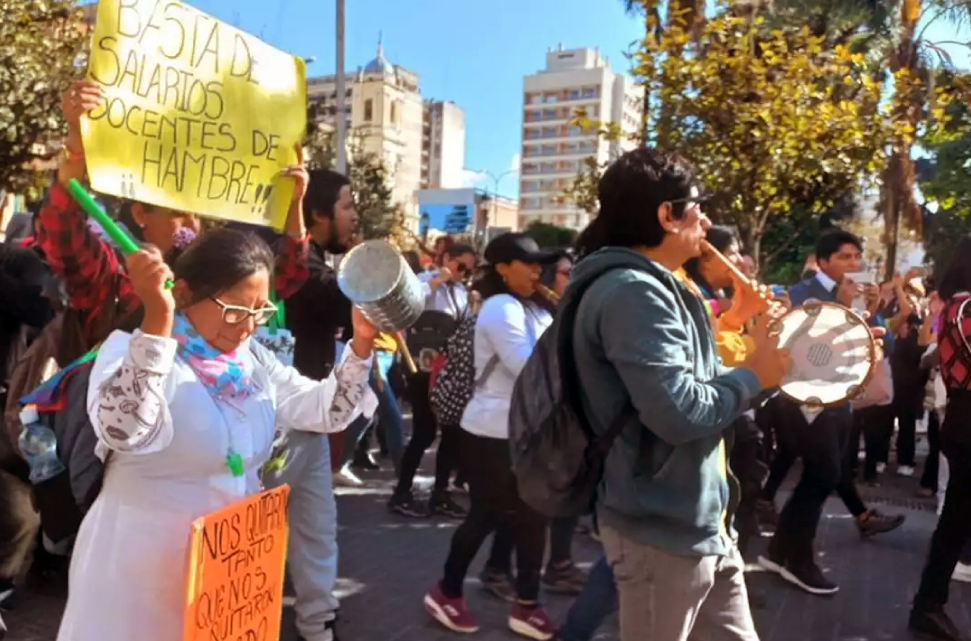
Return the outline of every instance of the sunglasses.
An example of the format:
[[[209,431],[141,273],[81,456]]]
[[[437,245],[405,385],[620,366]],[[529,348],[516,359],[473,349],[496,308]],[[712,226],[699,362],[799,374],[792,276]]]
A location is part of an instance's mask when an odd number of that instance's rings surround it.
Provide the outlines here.
[[[257,309],[246,307],[227,304],[214,297],[210,299],[222,309],[222,321],[231,325],[236,325],[246,321],[252,317],[256,325],[264,325],[269,322],[278,311],[278,307],[274,304],[269,302]]]

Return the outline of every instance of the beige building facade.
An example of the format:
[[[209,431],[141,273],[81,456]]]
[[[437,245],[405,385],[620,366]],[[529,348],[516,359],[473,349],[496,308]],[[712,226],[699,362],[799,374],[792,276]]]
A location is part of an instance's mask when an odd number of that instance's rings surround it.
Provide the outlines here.
[[[534,221],[580,229],[588,223],[589,215],[564,198],[563,194],[581,170],[585,158],[592,156],[603,164],[637,144],[631,140],[605,141],[592,131],[585,131],[570,123],[581,107],[591,120],[617,123],[626,134],[635,134],[639,129],[642,110],[642,91],[628,76],[614,72],[599,51],[591,48],[565,49],[561,47],[547,51],[545,69],[525,77],[523,83],[523,116],[519,211],[519,227],[524,228]]]

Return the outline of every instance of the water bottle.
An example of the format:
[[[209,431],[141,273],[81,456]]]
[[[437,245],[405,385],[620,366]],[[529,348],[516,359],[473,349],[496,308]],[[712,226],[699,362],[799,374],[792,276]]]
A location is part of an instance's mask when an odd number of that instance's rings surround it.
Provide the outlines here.
[[[20,449],[27,461],[30,470],[29,477],[32,484],[40,484],[58,475],[66,469],[59,459],[57,453],[57,441],[55,433],[48,427],[41,422],[36,406],[28,405],[20,412],[20,419],[24,427],[19,438]]]

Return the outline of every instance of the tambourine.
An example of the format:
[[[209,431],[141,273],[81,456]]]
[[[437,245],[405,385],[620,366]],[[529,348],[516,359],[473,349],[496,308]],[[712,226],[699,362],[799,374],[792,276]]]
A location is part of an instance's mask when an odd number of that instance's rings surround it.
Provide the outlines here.
[[[769,325],[769,333],[779,337],[779,347],[788,350],[793,365],[785,375],[780,389],[783,395],[811,409],[822,409],[841,406],[862,396],[866,385],[872,376],[879,357],[879,346],[865,320],[852,310],[835,303],[812,301],[789,312]]]

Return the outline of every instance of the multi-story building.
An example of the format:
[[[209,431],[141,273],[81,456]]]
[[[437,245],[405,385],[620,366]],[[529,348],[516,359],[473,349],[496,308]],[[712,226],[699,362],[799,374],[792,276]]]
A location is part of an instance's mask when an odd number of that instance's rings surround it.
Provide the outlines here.
[[[395,201],[404,205],[409,212],[417,213],[416,190],[425,187],[460,187],[465,153],[464,113],[455,104],[422,100],[417,74],[386,59],[380,41],[375,59],[356,72],[347,74],[345,98],[349,153],[353,154],[356,150],[377,155],[384,160],[391,173]],[[308,97],[319,124],[332,128],[335,118],[336,76],[308,78]]]
[[[564,50],[562,46],[547,52],[545,69],[524,78],[523,117],[519,208],[521,229],[536,221],[580,229],[588,223],[589,215],[564,198],[563,194],[581,170],[585,158],[593,156],[602,164],[636,145],[633,140],[605,141],[594,131],[585,131],[570,123],[581,107],[591,120],[617,123],[625,134],[635,134],[640,127],[642,108],[642,92],[629,77],[612,71],[607,60],[596,49],[584,48]]]
[[[421,179],[423,189],[434,188],[450,189],[463,187],[463,170],[465,162],[465,116],[463,111],[452,102],[426,100],[424,104]]]

